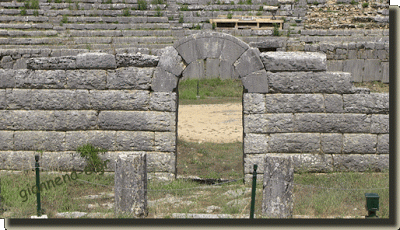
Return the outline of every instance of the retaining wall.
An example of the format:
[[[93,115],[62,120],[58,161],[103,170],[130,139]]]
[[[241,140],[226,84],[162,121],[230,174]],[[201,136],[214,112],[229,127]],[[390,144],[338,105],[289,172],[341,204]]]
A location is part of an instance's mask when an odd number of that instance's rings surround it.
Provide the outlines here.
[[[243,165],[246,176],[250,176],[252,164],[257,163],[263,173],[262,159],[267,154],[289,154],[293,155],[295,171],[323,172],[339,170],[361,171],[388,169],[389,109],[388,94],[375,94],[366,89],[354,88],[351,83],[351,73],[326,72],[326,54],[314,52],[261,52],[231,35],[216,33],[201,33],[181,39],[174,46],[163,49],[160,57],[142,54],[122,54],[88,53],[71,56],[30,59],[27,64],[28,70],[0,70],[0,169],[19,169],[33,167],[35,150],[43,150],[42,167],[54,167],[64,170],[78,169],[83,170],[85,162],[74,149],[87,142],[109,150],[102,158],[111,160],[108,171],[115,171],[115,160],[119,154],[147,153],[148,178],[159,177],[170,179],[176,175],[176,153],[178,100],[177,93],[178,83],[186,71],[201,60],[219,60],[230,71],[235,71],[242,80],[244,88],[243,103],[244,145]]]

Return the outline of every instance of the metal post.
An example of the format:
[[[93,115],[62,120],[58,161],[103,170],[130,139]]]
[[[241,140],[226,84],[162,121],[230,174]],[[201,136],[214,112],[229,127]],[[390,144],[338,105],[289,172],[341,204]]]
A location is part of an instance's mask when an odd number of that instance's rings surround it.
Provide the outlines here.
[[[40,181],[39,168],[39,164],[38,159],[39,161],[39,155],[35,155],[35,164],[36,178],[36,182],[37,198],[37,216],[40,217],[41,215],[41,210],[40,193]]]
[[[199,96],[199,79],[197,82],[197,96]]]
[[[254,210],[255,202],[256,188],[257,172],[256,173],[257,169],[258,166],[255,163],[253,173],[252,191],[251,200],[250,215],[250,219],[254,219]]]

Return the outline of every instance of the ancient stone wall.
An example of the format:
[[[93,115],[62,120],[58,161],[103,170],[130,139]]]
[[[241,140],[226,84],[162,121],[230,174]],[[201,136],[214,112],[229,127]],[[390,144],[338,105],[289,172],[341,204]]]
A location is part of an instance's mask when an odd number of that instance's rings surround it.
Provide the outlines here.
[[[262,160],[266,154],[291,154],[296,171],[327,172],[337,170],[363,171],[368,170],[380,170],[388,168],[389,138],[389,105],[388,94],[370,93],[368,89],[354,88],[351,82],[351,74],[342,72],[327,72],[326,55],[318,52],[261,52],[231,35],[219,33],[201,33],[181,39],[172,46],[163,49],[160,56],[140,54],[125,54],[87,53],[69,56],[29,59],[26,70],[0,70],[0,168],[16,170],[33,166],[35,150],[43,150],[42,167],[55,167],[62,170],[83,169],[85,162],[75,151],[78,146],[89,142],[96,146],[108,149],[108,153],[101,157],[111,160],[109,171],[115,171],[115,160],[119,154],[147,153],[148,177],[173,178],[176,174],[177,117],[178,104],[177,91],[179,79],[201,60],[219,61],[219,67],[224,66],[226,72],[236,72],[243,83],[244,169],[246,176],[250,176],[252,165],[257,162],[260,168],[259,172],[263,172]]]

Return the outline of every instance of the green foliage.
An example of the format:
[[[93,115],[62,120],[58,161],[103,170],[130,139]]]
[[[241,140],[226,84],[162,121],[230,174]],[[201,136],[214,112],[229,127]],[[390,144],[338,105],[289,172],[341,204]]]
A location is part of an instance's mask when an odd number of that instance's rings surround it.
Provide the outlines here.
[[[146,10],[147,8],[147,2],[144,0],[138,0],[138,10]]]
[[[180,9],[182,11],[188,11],[189,9],[188,10],[188,5],[182,5]]]
[[[162,17],[163,15],[162,11],[161,13],[161,8],[158,6],[157,5],[156,11],[156,15],[154,16],[158,17]]]
[[[249,6],[250,5],[252,4],[252,0],[246,0],[246,2]]]
[[[27,13],[26,9],[24,7],[20,12],[21,17],[22,16],[25,16]]]
[[[273,36],[280,36],[279,27],[279,25],[275,23],[273,23],[274,28],[273,32]]]
[[[39,14],[38,10],[34,10],[33,13],[34,16],[39,16]]]
[[[260,6],[258,10],[259,11],[263,11],[263,6]]]
[[[39,1],[37,0],[30,0],[32,1],[25,2],[24,6],[25,6],[26,9],[39,9]]]
[[[179,18],[179,23],[183,23],[184,22],[184,18],[183,15],[180,15]]]
[[[241,0],[237,3],[241,5],[245,3]]]
[[[354,0],[353,0],[349,3],[352,5],[356,5],[358,3]]]
[[[365,8],[369,6],[369,4],[370,3],[366,2],[362,4],[362,7]]]
[[[127,17],[131,15],[129,9],[127,8],[126,7],[123,11],[123,16],[126,16]]]
[[[99,172],[103,170],[103,166],[107,167],[106,166],[106,163],[110,161],[108,160],[104,161],[99,158],[98,153],[104,153],[108,151],[105,149],[94,147],[93,145],[89,144],[85,144],[85,145],[78,147],[76,151],[81,154],[80,155],[80,156],[85,158],[86,159],[88,163],[85,167],[85,171]]]
[[[61,23],[68,23],[68,16],[67,15],[63,15],[62,18]]]
[[[63,1],[61,0],[55,0],[55,3],[61,3]]]
[[[232,2],[231,0],[230,5],[234,5],[235,4],[233,0]]]
[[[232,13],[228,13],[227,17],[228,19],[232,19]]]
[[[262,16],[262,11],[258,11],[256,14],[256,16]]]
[[[214,23],[212,23],[212,29],[214,30],[216,28],[216,24]]]
[[[312,5],[318,5],[320,4],[316,1],[312,3],[314,4]]]
[[[76,9],[79,10],[80,9],[79,4],[79,2],[75,2]]]
[[[107,0],[106,3],[107,4],[112,4],[112,0]]]
[[[164,4],[164,0],[152,0],[151,3],[152,4],[156,5],[157,4]]]
[[[168,18],[169,22],[170,21],[174,20],[174,18],[175,17],[171,16],[169,17]]]

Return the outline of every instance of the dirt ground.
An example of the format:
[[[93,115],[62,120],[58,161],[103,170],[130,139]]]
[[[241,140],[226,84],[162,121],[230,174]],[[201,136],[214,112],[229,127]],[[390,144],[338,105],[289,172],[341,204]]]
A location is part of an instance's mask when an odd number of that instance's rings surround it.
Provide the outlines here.
[[[178,116],[178,138],[188,141],[193,141],[201,143],[203,142],[226,143],[242,141],[243,130],[242,125],[242,103],[227,103],[225,104],[213,104],[191,105],[179,105]]]

